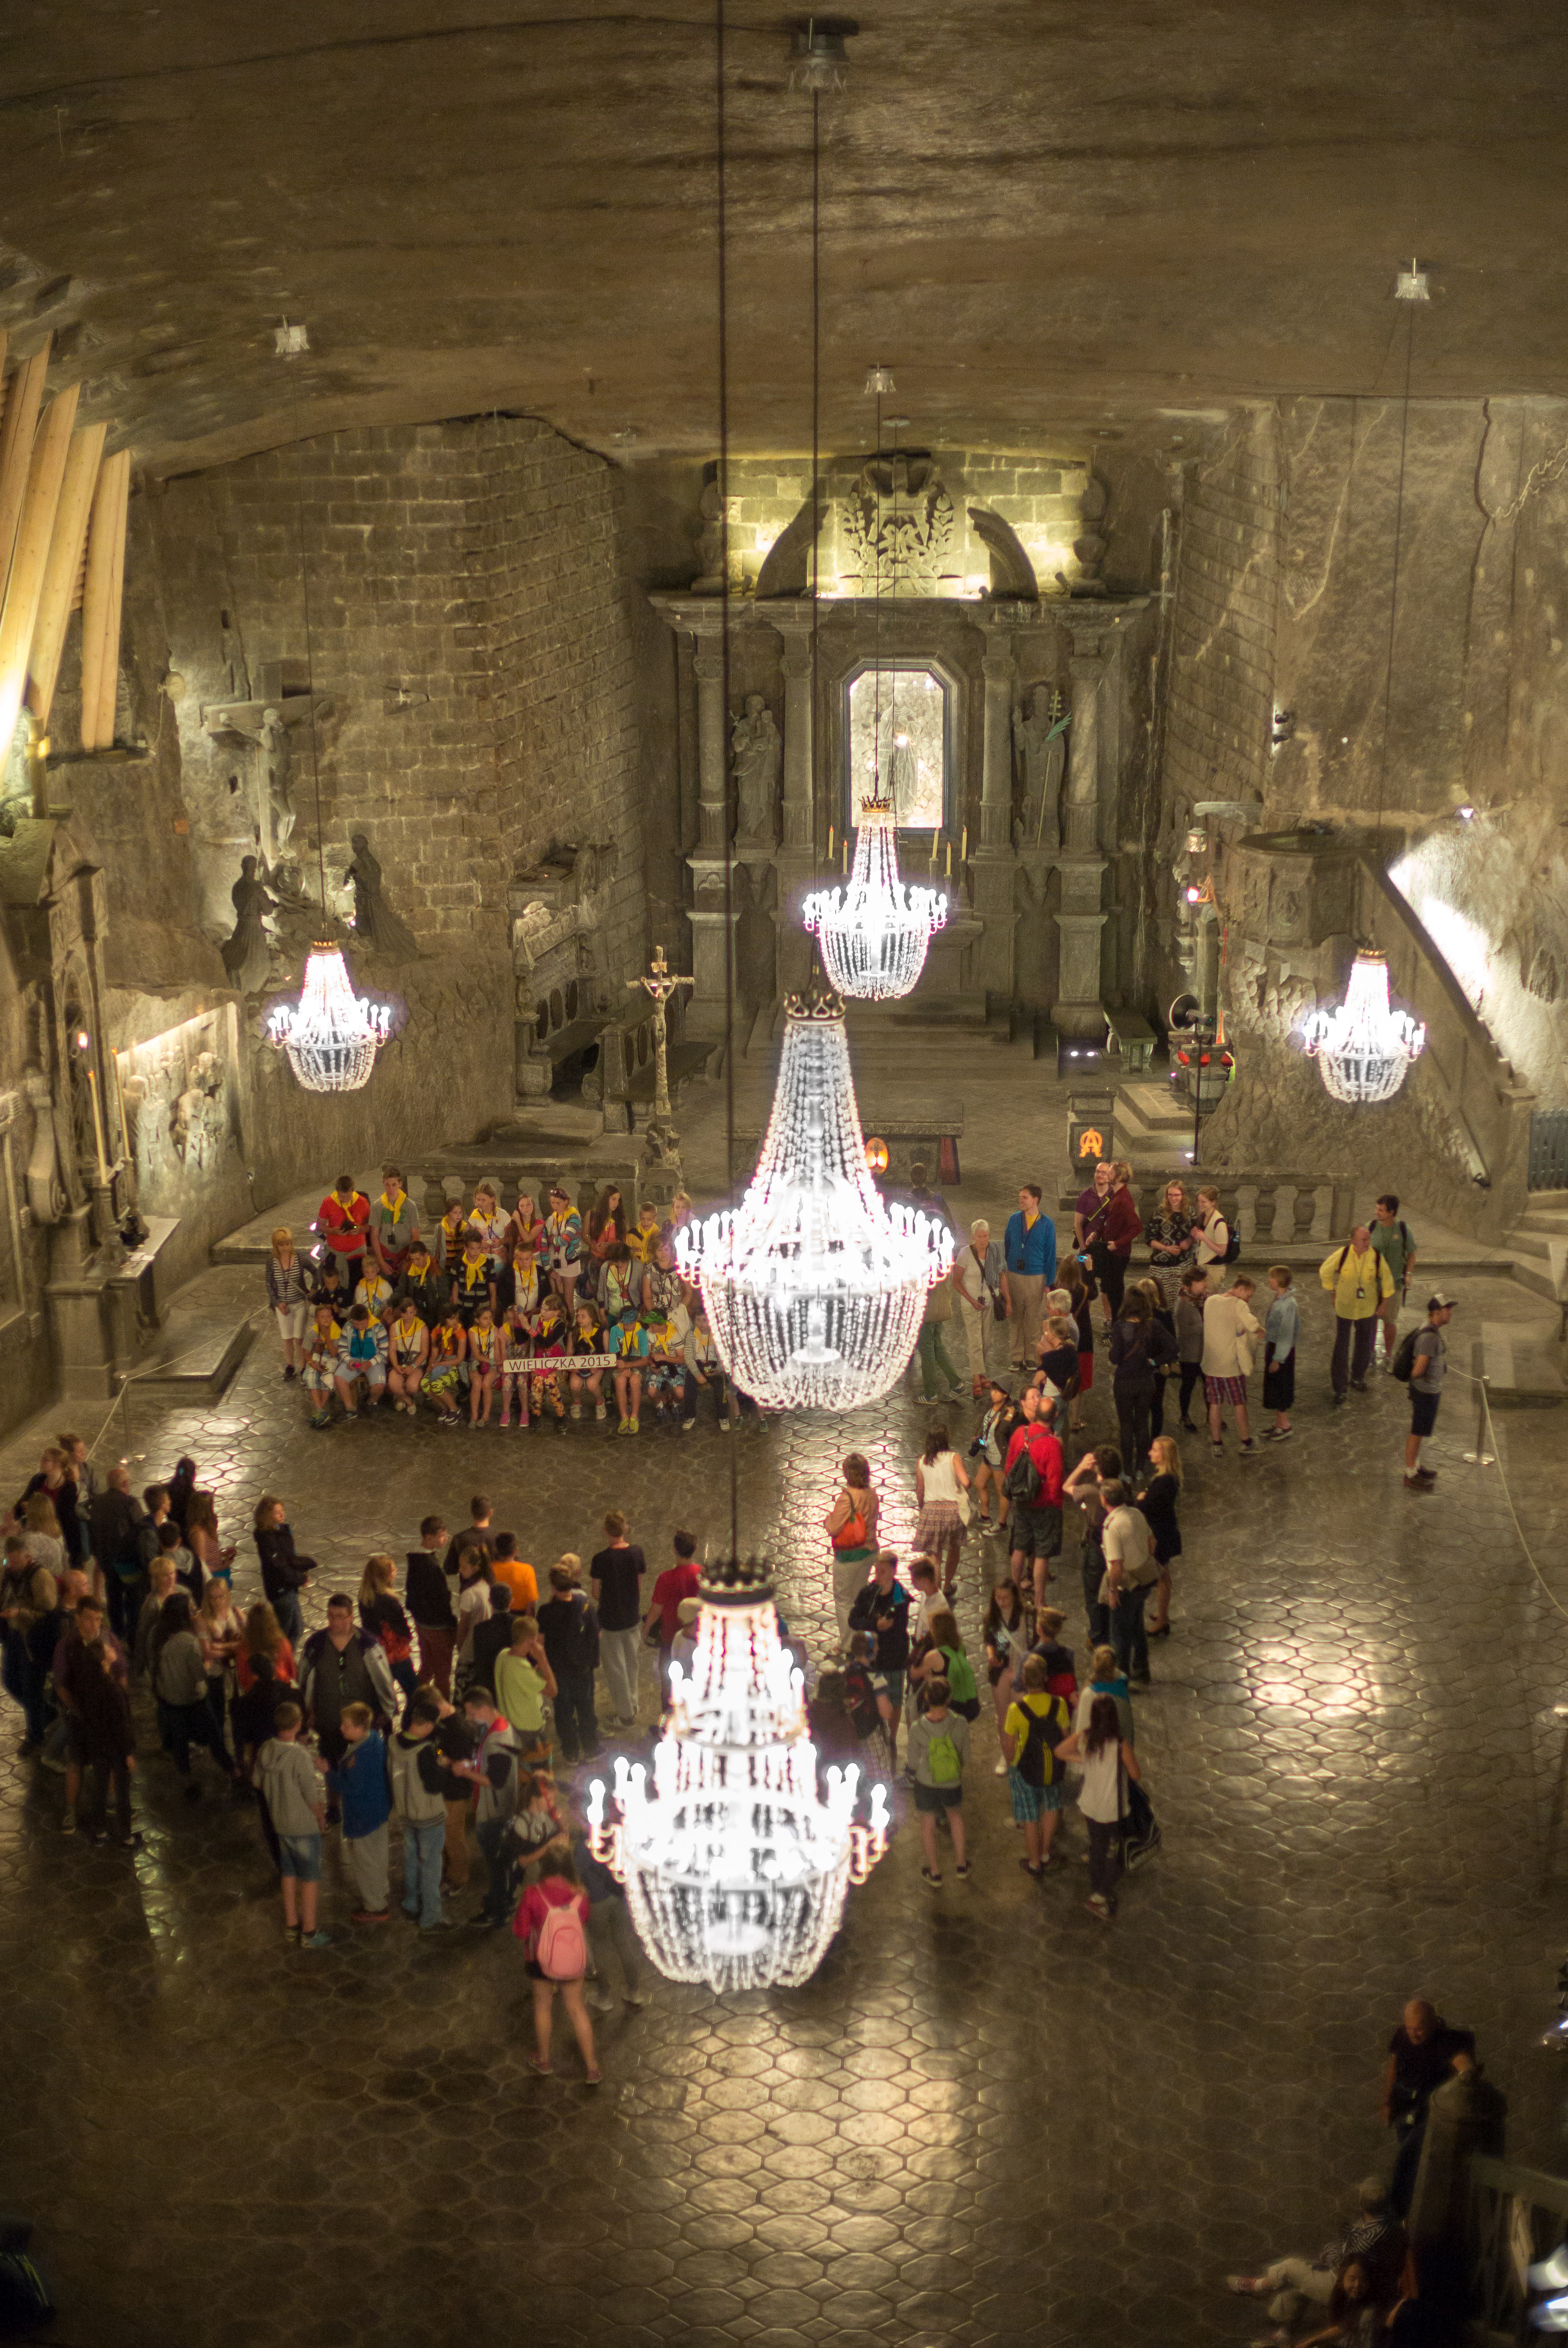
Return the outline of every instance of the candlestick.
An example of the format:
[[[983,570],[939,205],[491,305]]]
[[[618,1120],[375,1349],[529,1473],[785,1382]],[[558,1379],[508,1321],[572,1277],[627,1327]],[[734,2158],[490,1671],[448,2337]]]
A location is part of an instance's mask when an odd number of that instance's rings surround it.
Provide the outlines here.
[[[117,1048],[111,1053],[122,1145],[122,1158],[128,1167],[131,1156],[128,1138],[128,1128],[118,1053]]]
[[[939,839],[938,832],[933,831],[929,863],[930,875],[934,877],[937,862]]]
[[[960,863],[967,863],[968,858],[968,830],[966,826],[963,829],[960,854]]]
[[[830,863],[835,860],[835,827],[830,825],[827,847],[827,860]]]
[[[89,1067],[87,1072],[92,1107],[100,1187],[108,1188],[109,1179],[106,1152],[104,1129],[100,1107],[97,1072]]]
[[[849,840],[846,835],[842,843],[842,859],[844,874],[847,877],[849,870],[850,846]]]

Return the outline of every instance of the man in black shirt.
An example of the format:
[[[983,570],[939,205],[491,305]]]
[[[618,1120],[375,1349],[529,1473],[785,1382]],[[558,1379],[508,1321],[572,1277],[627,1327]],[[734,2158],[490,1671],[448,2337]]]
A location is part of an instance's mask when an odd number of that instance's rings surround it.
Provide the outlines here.
[[[1450,2027],[1426,2000],[1414,2000],[1405,2007],[1400,2027],[1391,2035],[1383,2076],[1383,2118],[1394,2130],[1398,2150],[1389,2197],[1391,2206],[1402,2219],[1408,2214],[1415,2186],[1431,2094],[1451,2075],[1476,2068],[1474,2033]]]
[[[513,1632],[512,1592],[507,1583],[497,1581],[490,1586],[490,1616],[477,1624],[468,1641],[466,1688],[484,1688],[494,1699],[496,1665],[498,1656],[509,1647]]]
[[[449,1575],[456,1575],[461,1553],[472,1548],[481,1550],[487,1560],[494,1555],[494,1543],[492,1532],[493,1504],[487,1497],[476,1494],[470,1501],[471,1526],[451,1540],[444,1562],[444,1570]]]
[[[432,1515],[422,1520],[420,1530],[421,1548],[407,1553],[406,1609],[418,1634],[421,1677],[448,1697],[456,1624],[448,1581],[439,1556],[448,1539],[446,1528],[439,1518]]]
[[[882,1550],[875,1560],[873,1579],[863,1587],[851,1605],[849,1630],[873,1632],[876,1642],[872,1668],[885,1678],[891,1712],[891,1725],[888,1731],[893,1764],[896,1768],[897,1724],[903,1710],[905,1678],[910,1655],[909,1592],[897,1579],[897,1556],[891,1550]]]
[[[600,1660],[600,1632],[596,1612],[574,1583],[572,1570],[559,1563],[549,1570],[550,1597],[539,1607],[538,1615],[548,1660],[559,1684],[554,1712],[563,1760],[569,1764],[596,1756],[599,1748],[592,1679]]]
[[[591,1599],[599,1618],[600,1652],[616,1726],[625,1730],[635,1724],[642,1610],[640,1585],[647,1566],[643,1550],[628,1540],[628,1519],[620,1510],[611,1510],[603,1520],[609,1544],[590,1560]]]

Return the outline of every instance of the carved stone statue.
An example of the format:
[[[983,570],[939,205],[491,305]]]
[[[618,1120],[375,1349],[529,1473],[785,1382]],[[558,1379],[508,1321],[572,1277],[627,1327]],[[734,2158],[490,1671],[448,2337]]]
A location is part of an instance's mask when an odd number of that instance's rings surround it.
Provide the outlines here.
[[[1014,742],[1024,775],[1023,809],[1019,845],[1023,848],[1043,848],[1054,853],[1060,850],[1060,792],[1065,760],[1066,736],[1063,727],[1061,692],[1041,683],[1033,687],[1027,714],[1021,700],[1015,703],[1012,724]]]
[[[921,452],[896,451],[869,458],[840,511],[845,551],[845,572],[858,575],[858,592],[934,596],[945,573],[955,525],[955,510],[934,458]]]
[[[244,704],[250,697],[250,677],[240,631],[232,623],[229,611],[220,612],[221,657],[227,678],[229,699]]]
[[[419,951],[412,932],[388,904],[383,886],[382,870],[363,831],[350,835],[354,857],[344,871],[344,880],[354,890],[355,932],[374,951],[400,962],[415,959]]]
[[[236,918],[235,929],[220,950],[230,983],[244,994],[256,994],[266,984],[271,968],[271,943],[264,926],[266,917],[278,910],[277,901],[257,874],[257,857],[248,854],[242,858],[241,874],[231,890]]]
[[[775,834],[775,809],[782,764],[782,739],[776,724],[761,694],[748,695],[743,713],[736,718],[731,740],[739,805],[739,835],[743,839],[772,843]]]
[[[291,787],[292,748],[288,729],[278,708],[271,705],[264,710],[257,739],[266,777],[267,798],[271,814],[273,855],[280,854],[286,847],[296,823]]]
[[[699,502],[700,527],[697,541],[699,575],[692,583],[694,592],[722,592],[723,585],[723,502],[716,475],[712,475],[705,480]]]
[[[1110,543],[1101,530],[1109,506],[1109,493],[1104,484],[1097,476],[1090,475],[1080,507],[1084,533],[1073,541],[1072,551],[1080,568],[1077,576],[1071,579],[1058,572],[1057,583],[1074,598],[1104,597],[1110,592],[1099,573]]]

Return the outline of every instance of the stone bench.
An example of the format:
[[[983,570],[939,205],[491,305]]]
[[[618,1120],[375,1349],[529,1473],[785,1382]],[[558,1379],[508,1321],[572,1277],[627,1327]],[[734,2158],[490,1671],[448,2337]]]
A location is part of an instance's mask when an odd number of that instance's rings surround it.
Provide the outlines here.
[[[1157,1039],[1153,1027],[1143,1014],[1134,1011],[1107,1008],[1104,1014],[1110,1041],[1117,1051],[1128,1074],[1139,1074],[1148,1071]]]

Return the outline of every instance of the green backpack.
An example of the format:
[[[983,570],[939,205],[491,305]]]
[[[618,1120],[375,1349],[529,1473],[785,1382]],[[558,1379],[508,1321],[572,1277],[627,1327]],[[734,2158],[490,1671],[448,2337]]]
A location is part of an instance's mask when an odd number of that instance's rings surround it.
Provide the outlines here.
[[[953,1709],[971,1722],[979,1714],[978,1686],[972,1666],[961,1649],[941,1650]]]
[[[962,1766],[956,1741],[949,1734],[942,1733],[932,1737],[927,1748],[927,1763],[931,1782],[938,1786],[956,1784],[961,1779]]]

